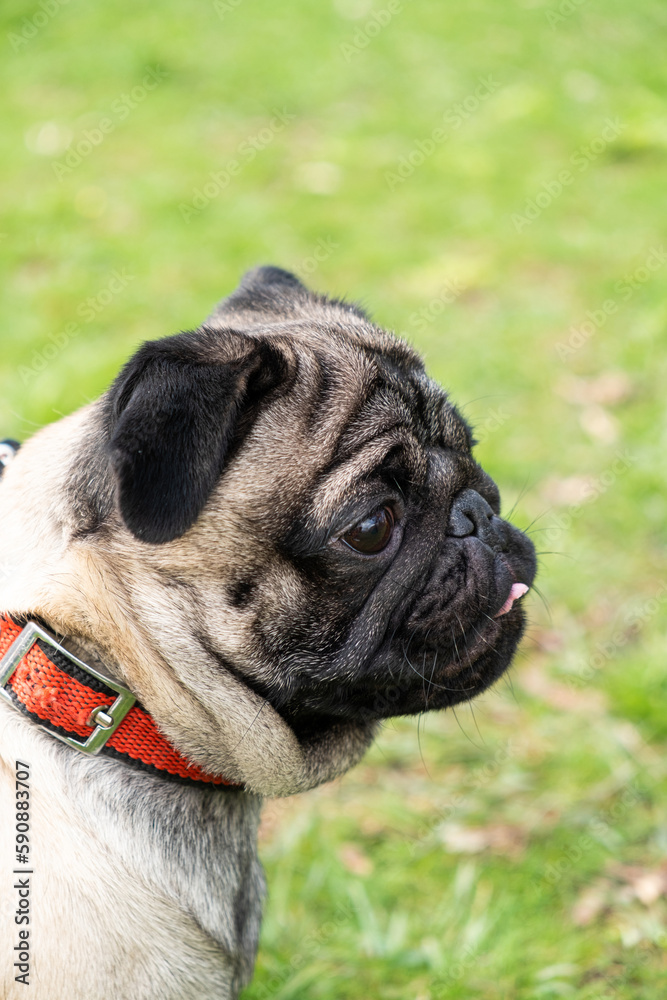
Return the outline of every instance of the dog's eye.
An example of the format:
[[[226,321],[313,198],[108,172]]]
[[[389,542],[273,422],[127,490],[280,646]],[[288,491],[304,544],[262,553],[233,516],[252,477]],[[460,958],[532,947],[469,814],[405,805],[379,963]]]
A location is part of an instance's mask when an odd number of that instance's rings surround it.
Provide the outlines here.
[[[388,544],[392,535],[395,522],[394,514],[390,508],[385,506],[377,510],[367,518],[360,522],[342,537],[343,541],[354,550],[367,554],[375,554],[381,552]]]

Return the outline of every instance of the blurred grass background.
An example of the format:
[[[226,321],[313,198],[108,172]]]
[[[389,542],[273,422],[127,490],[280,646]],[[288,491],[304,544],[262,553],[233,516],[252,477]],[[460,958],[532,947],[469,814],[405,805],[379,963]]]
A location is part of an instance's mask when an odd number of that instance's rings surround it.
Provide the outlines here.
[[[530,634],[508,681],[458,713],[389,723],[365,763],[336,784],[267,808],[261,843],[270,889],[256,978],[243,997],[432,1000],[455,998],[658,998],[666,995],[667,861],[667,674],[664,663],[667,594],[665,481],[667,66],[664,55],[667,8],[657,0],[516,0],[445,4],[438,0],[326,0],[321,4],[234,0],[200,4],[6,0],[1,11],[2,91],[0,254],[6,279],[1,304],[0,434],[21,438],[99,394],[138,343],[197,325],[247,267],[268,261],[295,270],[315,288],[361,301],[378,321],[411,339],[478,429],[478,457],[499,483],[515,523],[530,527],[540,552],[542,601],[532,596]]]

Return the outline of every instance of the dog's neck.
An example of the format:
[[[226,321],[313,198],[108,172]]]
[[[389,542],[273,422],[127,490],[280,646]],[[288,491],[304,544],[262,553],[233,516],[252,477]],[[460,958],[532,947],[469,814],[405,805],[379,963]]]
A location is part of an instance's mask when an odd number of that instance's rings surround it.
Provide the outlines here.
[[[197,636],[192,622],[215,600],[217,609],[216,628],[233,634],[236,626],[212,579],[205,597],[190,605],[187,591],[174,586],[172,577],[163,567],[173,548],[147,545],[132,537],[109,506],[110,484],[100,470],[101,405],[94,404],[43,430],[25,444],[5,474],[0,489],[0,538],[3,563],[0,567],[0,610],[41,617],[53,630],[97,658],[138,697],[167,739],[188,759],[210,774],[220,774],[258,794],[282,795],[304,790],[343,773],[360,758],[374,735],[373,725],[341,724],[338,729],[301,741],[272,707],[219,663]],[[190,545],[185,539],[171,545]]]

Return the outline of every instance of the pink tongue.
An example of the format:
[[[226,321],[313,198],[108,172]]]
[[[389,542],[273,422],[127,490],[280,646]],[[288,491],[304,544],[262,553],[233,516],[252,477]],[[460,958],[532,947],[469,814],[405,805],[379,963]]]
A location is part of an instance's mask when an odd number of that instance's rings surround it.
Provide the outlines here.
[[[529,588],[528,586],[522,583],[513,583],[510,593],[506,601],[494,617],[497,618],[507,613],[512,608],[514,601],[519,599],[528,592]]]

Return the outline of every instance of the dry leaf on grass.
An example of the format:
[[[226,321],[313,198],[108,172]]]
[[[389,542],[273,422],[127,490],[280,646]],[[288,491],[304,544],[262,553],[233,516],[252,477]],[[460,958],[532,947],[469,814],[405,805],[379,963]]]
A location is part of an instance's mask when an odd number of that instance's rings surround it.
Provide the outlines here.
[[[359,818],[359,827],[362,833],[366,836],[372,837],[381,834],[388,834],[392,828],[386,820],[377,815],[370,815]]]
[[[527,837],[527,831],[520,827],[507,824],[499,824],[482,827],[468,827],[455,823],[444,823],[438,829],[438,838],[448,850],[454,853],[479,853],[486,850],[490,850],[494,853],[516,856],[522,853],[526,845]]]
[[[592,476],[582,475],[574,475],[567,477],[549,477],[539,485],[539,493],[544,502],[552,506],[569,506],[584,503],[590,498],[595,488],[595,481]]]
[[[593,922],[601,913],[639,901],[645,907],[650,907],[662,897],[667,898],[667,860],[656,869],[616,863],[609,866],[609,874],[598,879],[581,893],[572,910],[573,921],[578,926],[586,926]]]
[[[539,650],[545,653],[556,653],[561,651],[565,645],[565,640],[562,632],[551,629],[536,627],[532,636]]]
[[[603,373],[593,378],[586,378],[568,375],[559,380],[555,388],[556,393],[571,404],[584,406],[595,404],[602,406],[614,406],[626,401],[632,395],[634,387],[632,381],[625,372],[612,371]]]
[[[582,892],[573,906],[572,913],[573,922],[578,926],[586,926],[593,922],[607,907],[610,895],[609,883],[606,879],[602,879]]]
[[[607,710],[607,700],[603,692],[592,688],[587,689],[570,687],[552,680],[546,672],[536,663],[520,671],[518,676],[519,682],[522,688],[534,697],[538,698],[554,708],[569,712],[578,712],[602,714]]]
[[[263,844],[270,843],[283,827],[289,824],[299,811],[299,799],[295,797],[280,799],[272,799],[267,801],[262,811],[258,835],[259,842]]]
[[[374,866],[370,858],[359,849],[356,845],[349,843],[345,843],[339,848],[338,853],[339,858],[346,869],[353,874],[361,876],[366,876],[371,874]]]
[[[591,405],[584,408],[581,412],[579,420],[582,428],[590,437],[605,444],[612,444],[619,438],[619,425],[617,420],[604,408],[598,405]]]
[[[610,873],[632,898],[635,898],[645,906],[650,906],[662,896],[667,897],[667,860],[657,868],[653,869],[637,866],[615,864],[610,867]]]

